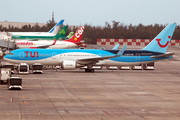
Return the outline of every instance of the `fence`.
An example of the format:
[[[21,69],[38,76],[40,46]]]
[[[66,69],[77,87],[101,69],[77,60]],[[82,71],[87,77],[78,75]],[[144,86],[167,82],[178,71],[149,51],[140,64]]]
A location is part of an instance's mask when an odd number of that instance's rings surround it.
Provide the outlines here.
[[[97,39],[97,45],[115,45],[119,43],[121,45],[126,45],[141,46],[145,46],[149,44],[152,40],[153,39]],[[171,40],[169,46],[180,46],[180,40]]]

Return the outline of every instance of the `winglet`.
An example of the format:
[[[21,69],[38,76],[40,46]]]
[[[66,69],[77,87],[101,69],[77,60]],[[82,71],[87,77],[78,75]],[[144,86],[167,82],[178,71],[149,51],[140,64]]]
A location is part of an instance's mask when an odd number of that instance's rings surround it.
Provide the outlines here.
[[[127,46],[126,44],[115,56],[119,57],[120,55],[121,57],[124,52]]]
[[[54,43],[51,45],[55,45],[57,40],[55,39],[54,38]]]
[[[118,49],[119,45],[119,42],[117,45],[112,48],[114,50]]]

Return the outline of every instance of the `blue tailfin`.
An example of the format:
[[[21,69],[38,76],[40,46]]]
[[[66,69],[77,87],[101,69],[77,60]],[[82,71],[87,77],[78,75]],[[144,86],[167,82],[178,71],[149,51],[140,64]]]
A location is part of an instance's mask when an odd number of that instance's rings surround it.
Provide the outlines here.
[[[171,23],[159,33],[146,47],[141,50],[144,50],[156,52],[166,53],[166,51],[167,49],[173,34],[176,27],[176,23]]]
[[[58,28],[59,25],[63,25],[64,20],[62,20],[58,22],[49,32],[49,33],[53,33],[57,26]],[[53,34],[56,34],[60,31],[56,31],[58,32]]]

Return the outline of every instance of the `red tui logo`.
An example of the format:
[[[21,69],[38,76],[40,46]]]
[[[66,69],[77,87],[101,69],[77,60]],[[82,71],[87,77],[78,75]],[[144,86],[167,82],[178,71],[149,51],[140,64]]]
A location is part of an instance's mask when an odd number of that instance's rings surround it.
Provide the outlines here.
[[[161,39],[156,39],[156,41],[157,41],[159,46],[162,48],[166,47],[169,43],[169,41],[166,41],[168,42],[164,45],[163,45],[160,43]],[[171,37],[172,36],[168,36],[169,40]]]

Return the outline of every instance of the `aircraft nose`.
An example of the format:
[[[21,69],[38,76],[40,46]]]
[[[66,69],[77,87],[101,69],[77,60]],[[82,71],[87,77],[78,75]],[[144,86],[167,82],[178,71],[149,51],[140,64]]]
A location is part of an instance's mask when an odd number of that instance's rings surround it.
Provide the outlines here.
[[[3,59],[6,61],[7,61],[7,57],[5,55]]]
[[[5,55],[4,58],[4,60],[6,60],[10,58],[9,55]]]

